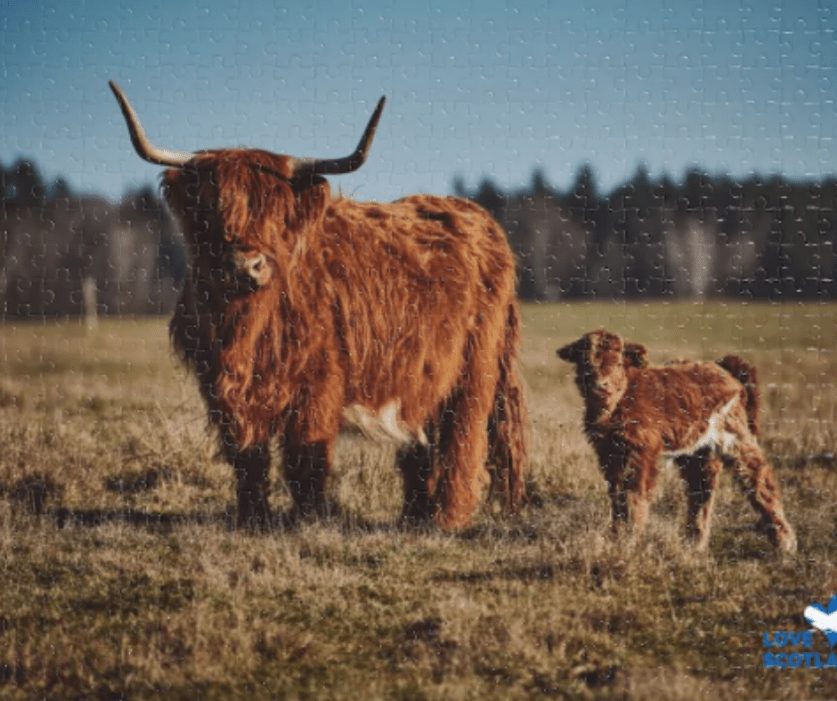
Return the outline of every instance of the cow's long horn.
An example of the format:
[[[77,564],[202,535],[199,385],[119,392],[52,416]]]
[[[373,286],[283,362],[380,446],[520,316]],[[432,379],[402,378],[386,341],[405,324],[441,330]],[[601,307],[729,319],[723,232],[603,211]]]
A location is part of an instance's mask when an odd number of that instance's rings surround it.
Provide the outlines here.
[[[346,157],[335,159],[292,159],[293,172],[297,175],[307,174],[336,175],[350,173],[361,167],[367,159],[371,146],[386,100],[385,96],[380,99],[374,112],[354,152]]]
[[[150,143],[136,113],[126,96],[114,81],[109,81],[109,85],[118,101],[128,126],[132,143],[139,156],[145,160],[155,164],[174,167],[181,167],[193,158],[194,154],[189,152],[173,151],[157,147]]]

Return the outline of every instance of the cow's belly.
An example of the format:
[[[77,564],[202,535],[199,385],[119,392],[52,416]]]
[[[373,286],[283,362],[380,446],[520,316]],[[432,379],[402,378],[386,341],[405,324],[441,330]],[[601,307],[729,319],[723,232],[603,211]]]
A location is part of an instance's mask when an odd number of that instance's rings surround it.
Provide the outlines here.
[[[343,408],[342,415],[344,425],[356,428],[367,438],[380,443],[390,442],[399,445],[415,443],[426,445],[428,441],[423,429],[419,427],[411,427],[403,419],[401,415],[401,399],[393,399],[376,409],[359,404],[353,404]]]

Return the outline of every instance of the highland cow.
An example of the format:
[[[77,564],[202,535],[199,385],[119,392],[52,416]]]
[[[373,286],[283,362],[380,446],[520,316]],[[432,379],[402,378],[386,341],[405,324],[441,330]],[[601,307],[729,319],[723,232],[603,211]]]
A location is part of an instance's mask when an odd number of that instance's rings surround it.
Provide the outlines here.
[[[363,203],[332,195],[326,176],[356,171],[365,161],[384,105],[382,97],[353,155],[338,159],[300,159],[253,149],[210,150],[188,153],[163,150],[150,144],[129,101],[112,82],[138,155],[165,167],[163,189],[168,205],[180,221],[189,252],[188,276],[169,327],[174,347],[197,377],[211,424],[218,428],[224,455],[233,468],[237,482],[238,525],[263,529],[272,521],[268,501],[269,444],[275,435],[281,442],[285,480],[294,501],[293,516],[328,513],[325,485],[340,427],[352,422],[369,434],[398,441],[397,462],[404,479],[403,518],[453,528],[468,525],[486,482],[512,509],[523,501],[528,419],[516,363],[521,328],[515,294],[515,264],[503,230],[483,209],[464,199],[416,195],[389,204]]]
[[[775,546],[789,552],[795,551],[795,533],[784,517],[778,484],[759,444],[759,394],[755,368],[736,356],[728,356],[716,363],[680,361],[662,366],[650,366],[644,346],[624,343],[619,336],[602,330],[589,333],[557,351],[560,358],[576,365],[576,383],[586,403],[584,429],[595,450],[608,483],[614,528],[629,522],[638,532],[644,526],[662,458],[675,461],[688,488],[688,531],[700,549],[708,544],[711,511],[722,466],[731,466],[736,480],[760,517],[759,524]]]

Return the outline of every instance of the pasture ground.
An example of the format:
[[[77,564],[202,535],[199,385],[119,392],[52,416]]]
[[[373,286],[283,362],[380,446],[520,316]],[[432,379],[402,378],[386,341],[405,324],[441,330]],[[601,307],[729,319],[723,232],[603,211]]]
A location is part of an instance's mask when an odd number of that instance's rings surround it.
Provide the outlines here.
[[[165,320],[105,320],[91,333],[75,322],[0,326],[0,698],[95,699],[504,699],[548,697],[577,699],[819,699],[837,696],[837,669],[764,669],[764,632],[809,630],[802,611],[814,601],[825,605],[837,591],[837,463],[837,304],[731,304],[713,303],[525,305],[523,368],[530,390],[533,479],[542,503],[508,519],[486,506],[466,533],[411,532],[395,525],[402,492],[391,449],[350,437],[341,440],[330,490],[343,512],[332,520],[254,537],[231,530],[232,474],[216,457],[193,380],[178,366],[169,351]],[[698,555],[682,540],[685,498],[676,474],[665,478],[646,533],[633,541],[611,539],[605,484],[581,431],[581,403],[568,366],[555,358],[555,348],[601,326],[646,344],[655,363],[676,357],[713,359],[735,351],[758,366],[764,399],[763,442],[781,482],[788,517],[799,533],[798,556],[777,558],[753,527],[754,514],[727,476],[722,484],[709,551]],[[817,630],[812,648],[788,646],[784,652],[816,652],[825,662],[831,647]],[[276,509],[288,507],[287,491],[274,473]]]

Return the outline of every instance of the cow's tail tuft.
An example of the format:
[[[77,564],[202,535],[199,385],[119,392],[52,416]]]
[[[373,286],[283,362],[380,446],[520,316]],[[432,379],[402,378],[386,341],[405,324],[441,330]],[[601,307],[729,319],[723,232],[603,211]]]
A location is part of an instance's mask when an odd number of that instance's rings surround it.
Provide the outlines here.
[[[729,373],[743,385],[746,395],[746,408],[749,429],[754,436],[758,436],[760,432],[760,407],[761,399],[760,390],[758,385],[757,372],[754,366],[735,355],[727,355],[716,363]]]
[[[527,479],[528,468],[529,425],[524,383],[517,362],[517,356],[520,340],[520,317],[516,303],[511,303],[509,307],[504,348],[500,359],[499,378],[495,394],[494,406],[489,419],[489,446],[488,463],[491,479],[489,498],[502,496],[509,511],[517,510],[527,499],[529,490]]]

